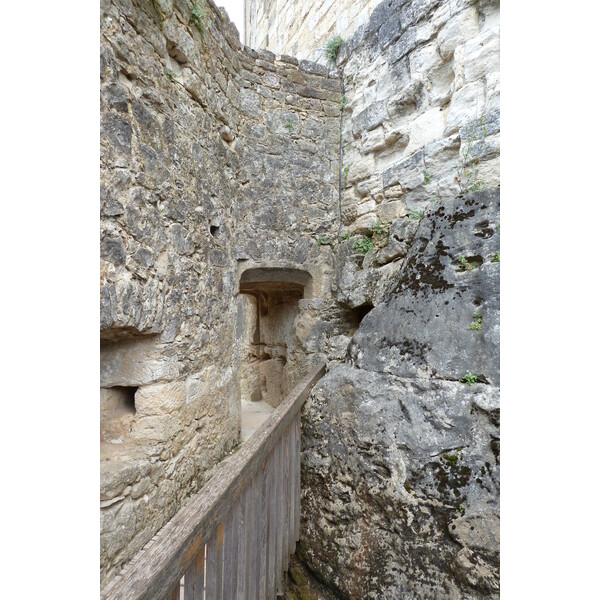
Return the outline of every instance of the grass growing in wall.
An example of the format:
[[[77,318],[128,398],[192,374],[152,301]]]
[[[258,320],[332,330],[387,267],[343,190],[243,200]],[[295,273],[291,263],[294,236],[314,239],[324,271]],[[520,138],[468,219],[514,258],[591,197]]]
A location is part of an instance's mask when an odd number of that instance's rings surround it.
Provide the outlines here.
[[[474,383],[477,383],[478,380],[478,376],[470,372],[467,372],[464,376],[459,379],[459,382],[464,383],[468,385],[470,385]]]
[[[199,3],[198,0],[191,0],[189,4],[190,14],[189,24],[197,28],[200,34],[202,41],[204,41],[205,28],[204,21],[205,16],[203,8]]]
[[[352,247],[355,252],[359,254],[365,254],[374,247],[372,239],[366,236],[361,236],[353,242]]]
[[[340,46],[345,42],[341,36],[337,35],[329,39],[325,45],[322,50],[323,54],[327,61],[333,66],[335,66]]]
[[[332,240],[324,236],[318,235],[316,236],[315,245],[318,246],[329,245],[333,245],[334,240]]]
[[[160,7],[158,0],[145,0],[146,4],[151,4],[154,10],[158,17],[161,31],[162,31],[163,27],[164,20],[164,16]]]
[[[476,264],[468,261],[463,255],[459,256],[458,261],[462,267],[461,271],[470,271],[476,268],[477,266]]]
[[[177,76],[174,71],[171,70],[167,68],[165,70],[165,74],[169,80],[173,83],[176,83],[177,81]]]
[[[482,316],[479,312],[474,312],[473,315],[473,320],[467,328],[467,330],[471,330],[480,331],[482,327]]]

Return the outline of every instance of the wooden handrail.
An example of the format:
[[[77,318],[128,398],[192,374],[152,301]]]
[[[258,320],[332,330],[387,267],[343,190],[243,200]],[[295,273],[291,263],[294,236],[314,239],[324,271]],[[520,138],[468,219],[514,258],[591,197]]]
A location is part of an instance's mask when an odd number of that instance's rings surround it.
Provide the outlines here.
[[[204,566],[206,561],[206,581],[220,590],[214,598],[228,598],[229,573],[223,573],[223,565],[215,562],[215,556],[226,556],[229,551],[238,559],[237,540],[232,547],[232,541],[245,523],[245,536],[256,545],[256,581],[248,577],[243,582],[237,581],[237,598],[275,598],[269,590],[280,585],[281,568],[287,569],[289,553],[293,553],[299,530],[300,438],[300,409],[314,385],[325,373],[325,365],[321,364],[297,384],[291,392],[235,455],[224,463],[203,487],[159,532],[152,543],[141,551],[101,593],[102,600],[157,600],[179,598],[179,582],[185,573],[185,599],[204,599]],[[240,595],[240,587],[246,583],[251,588]],[[261,542],[266,542],[272,555],[270,559],[266,548],[261,547]],[[224,551],[223,544],[224,534],[228,541]]]

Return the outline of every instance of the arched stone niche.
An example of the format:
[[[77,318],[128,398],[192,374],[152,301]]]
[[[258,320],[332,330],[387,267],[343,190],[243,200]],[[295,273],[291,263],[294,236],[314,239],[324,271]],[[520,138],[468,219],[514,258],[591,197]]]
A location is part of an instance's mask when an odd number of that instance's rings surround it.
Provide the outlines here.
[[[272,263],[268,265],[258,265],[255,263],[251,263],[240,266],[238,279],[240,293],[246,293],[253,288],[270,286],[274,286],[284,289],[294,289],[301,290],[302,294],[302,298],[310,299],[314,297],[315,293],[314,277],[308,270],[284,263]]]
[[[247,299],[242,300],[246,321],[246,335],[242,343],[246,345],[247,353],[242,347],[242,358],[240,384],[242,396],[251,401],[265,401],[273,406],[277,406],[292,388],[302,370],[302,354],[298,346],[294,324],[300,312],[299,302],[301,299],[312,298],[314,293],[314,280],[312,275],[306,270],[291,265],[250,265],[239,270],[239,293]]]

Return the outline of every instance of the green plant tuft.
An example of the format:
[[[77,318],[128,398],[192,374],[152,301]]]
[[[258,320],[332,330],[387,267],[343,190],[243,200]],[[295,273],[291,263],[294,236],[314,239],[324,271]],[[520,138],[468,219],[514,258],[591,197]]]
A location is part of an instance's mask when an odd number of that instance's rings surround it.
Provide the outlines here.
[[[285,123],[284,127],[290,131],[292,131],[293,127],[293,120],[290,118],[288,118]]]
[[[366,254],[369,250],[373,249],[374,245],[372,239],[366,236],[361,236],[355,240],[352,247],[355,252],[359,254]]]
[[[340,101],[340,106],[342,110],[347,106],[348,102],[347,97],[344,95],[342,95]]]
[[[200,34],[202,41],[204,41],[205,28],[204,23],[204,12],[203,7],[199,4],[198,0],[190,0],[189,4],[190,14],[189,24],[196,27]]]
[[[177,77],[174,71],[171,70],[167,68],[165,70],[165,74],[171,82],[175,83],[176,81],[177,83]]]
[[[423,170],[422,175],[423,173],[423,180],[425,184],[429,184],[431,180],[431,176],[429,172],[427,170]]]
[[[316,238],[315,245],[317,246],[328,245],[332,245],[333,241],[325,237],[326,236],[317,235]]]
[[[469,262],[465,257],[461,255],[458,259],[459,262],[463,268],[463,270],[472,270],[477,266],[474,264]]]
[[[412,210],[411,210],[409,214],[409,218],[413,220],[419,220],[423,218],[424,214],[424,210],[419,211],[414,209]]]
[[[443,454],[443,456],[444,460],[445,460],[453,466],[455,466],[457,462],[459,456],[447,454]]]
[[[376,222],[370,229],[372,234],[379,234],[383,232],[384,231],[384,227],[379,219],[378,218]]]
[[[499,263],[500,261],[500,254],[498,250],[492,257],[491,260],[491,262],[494,262]]]
[[[343,176],[346,177],[347,177],[349,172],[350,166],[351,165],[345,165],[343,169]]]
[[[464,376],[459,379],[459,382],[464,383],[469,385],[477,382],[478,380],[478,376],[470,372],[467,372]]]
[[[473,320],[467,328],[467,330],[477,330],[477,331],[481,330],[482,326],[482,316],[479,312],[474,312],[473,315]]]
[[[326,44],[322,50],[323,54],[329,63],[333,66],[335,66],[340,46],[342,45],[344,41],[342,37],[337,35],[329,39]]]
[[[349,230],[345,230],[341,233],[340,238],[343,242],[344,241],[350,238],[350,234],[351,235]]]
[[[161,31],[162,31],[163,27],[164,20],[164,16],[160,7],[160,5],[157,0],[145,0],[147,4],[151,4],[154,10],[158,17]]]

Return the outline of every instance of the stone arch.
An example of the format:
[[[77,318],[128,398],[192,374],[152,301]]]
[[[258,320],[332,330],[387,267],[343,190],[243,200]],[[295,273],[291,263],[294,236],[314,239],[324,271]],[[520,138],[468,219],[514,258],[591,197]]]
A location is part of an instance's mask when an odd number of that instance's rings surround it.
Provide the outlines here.
[[[239,284],[239,293],[248,293],[255,289],[278,289],[296,290],[302,293],[302,298],[311,299],[314,295],[314,289],[313,276],[308,270],[294,266],[272,264],[268,266],[251,265],[240,267]]]

